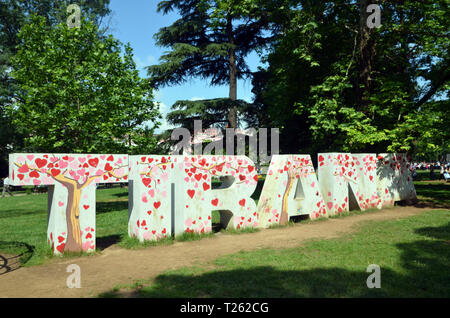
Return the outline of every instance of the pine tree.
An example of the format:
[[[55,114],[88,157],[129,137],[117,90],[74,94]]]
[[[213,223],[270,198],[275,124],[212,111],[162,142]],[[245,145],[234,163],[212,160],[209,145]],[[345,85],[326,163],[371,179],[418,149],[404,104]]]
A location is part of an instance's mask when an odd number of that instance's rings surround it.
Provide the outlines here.
[[[245,59],[249,53],[265,45],[269,38],[264,36],[264,30],[268,29],[270,23],[266,8],[273,6],[272,1],[262,0],[169,0],[158,3],[158,12],[166,13],[177,10],[182,17],[169,26],[162,28],[155,36],[158,45],[171,49],[160,58],[161,64],[148,67],[148,72],[154,85],[159,86],[180,84],[193,77],[199,77],[203,79],[210,79],[212,85],[229,85],[228,108],[226,119],[230,128],[238,128],[238,109],[242,102],[237,99],[237,80],[248,77],[251,73]],[[194,103],[183,103],[186,107],[185,116],[193,112],[192,107],[199,109],[205,106],[218,106],[223,107],[223,102],[198,101]],[[218,118],[219,123],[223,118]]]

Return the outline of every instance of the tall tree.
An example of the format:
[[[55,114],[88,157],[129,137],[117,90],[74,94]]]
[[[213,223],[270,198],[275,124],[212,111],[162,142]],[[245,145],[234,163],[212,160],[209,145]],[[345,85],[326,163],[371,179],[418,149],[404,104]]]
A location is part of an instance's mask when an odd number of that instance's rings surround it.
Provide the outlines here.
[[[129,45],[122,46],[119,41],[110,36],[106,37],[98,37],[98,26],[83,19],[80,28],[69,29],[64,22],[48,30],[45,18],[34,16],[29,24],[23,27],[18,36],[22,41],[13,60],[13,76],[19,87],[17,102],[10,109],[15,124],[26,133],[25,142],[29,149],[48,152],[132,152],[151,151],[156,142],[153,136],[153,129],[159,117],[158,109],[152,100],[152,95],[148,80],[140,78]]]
[[[158,12],[166,13],[177,10],[182,17],[169,26],[162,28],[155,36],[158,45],[170,48],[170,51],[160,58],[161,64],[148,67],[148,72],[153,83],[158,86],[180,84],[192,77],[198,77],[211,80],[211,85],[222,85],[227,84],[229,88],[229,109],[227,114],[228,126],[236,129],[238,125],[238,112],[239,102],[237,98],[237,80],[247,77],[251,74],[245,59],[249,53],[262,46],[268,41],[263,32],[269,25],[269,16],[266,10],[270,6],[274,7],[273,1],[263,0],[169,0],[158,3]]]
[[[405,0],[387,1],[319,0],[315,1],[299,0],[290,10],[290,18],[280,22],[280,31],[267,59],[269,66],[254,77],[256,100],[266,108],[272,123],[276,123],[281,129],[281,147],[286,152],[308,152],[344,150],[349,151],[406,151],[423,154],[427,152],[448,150],[449,129],[440,125],[447,117],[442,111],[448,103],[448,55],[449,42],[448,25],[448,1],[415,1]],[[367,27],[367,5],[377,3],[381,10],[381,28],[371,28]],[[429,127],[442,127],[434,137],[429,135]],[[293,142],[282,143],[294,135]],[[292,124],[293,117],[298,124]]]

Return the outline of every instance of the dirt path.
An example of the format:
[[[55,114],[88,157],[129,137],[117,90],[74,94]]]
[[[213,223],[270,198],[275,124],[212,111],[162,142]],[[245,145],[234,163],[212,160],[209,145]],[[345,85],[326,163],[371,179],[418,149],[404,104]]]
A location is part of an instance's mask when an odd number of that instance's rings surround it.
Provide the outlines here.
[[[245,251],[263,248],[285,248],[297,246],[311,239],[324,238],[333,238],[357,230],[361,222],[372,220],[377,221],[402,218],[419,214],[429,209],[424,209],[412,207],[398,207],[380,211],[305,224],[298,224],[283,228],[264,230],[259,232],[237,235],[219,234],[211,238],[188,242],[179,242],[166,246],[156,246],[138,250],[126,250],[114,245],[102,251],[100,255],[85,257],[65,259],[50,264],[18,269],[0,276],[0,297],[91,297],[112,289],[115,285],[130,284],[139,279],[149,279],[169,270],[211,261],[221,256],[241,251]],[[80,266],[81,272],[81,289],[75,288],[71,289],[66,286],[66,281],[70,273],[66,272],[68,264],[76,264]]]

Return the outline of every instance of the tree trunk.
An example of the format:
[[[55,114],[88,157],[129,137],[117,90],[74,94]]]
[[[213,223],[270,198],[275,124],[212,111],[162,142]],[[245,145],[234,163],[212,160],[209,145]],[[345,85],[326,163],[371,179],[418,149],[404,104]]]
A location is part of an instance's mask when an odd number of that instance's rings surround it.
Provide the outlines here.
[[[81,196],[81,189],[76,185],[67,185],[68,193],[68,199],[66,211],[67,235],[66,243],[64,251],[75,252],[81,252],[82,250],[81,233],[79,219],[79,207]]]
[[[357,89],[358,108],[367,115],[369,115],[369,98],[372,87],[372,80],[371,76],[372,72],[372,66],[375,55],[375,43],[373,39],[371,39],[370,30],[367,26],[367,20],[369,15],[367,12],[368,5],[372,3],[376,3],[376,1],[365,0],[361,0],[360,5],[360,14],[359,37],[359,44],[358,67],[359,73]],[[361,83],[364,88],[361,88]]]
[[[229,99],[233,102],[237,100],[237,74],[236,57],[235,48],[230,48],[229,53]],[[237,108],[234,104],[230,108],[228,116],[229,128],[237,129]],[[231,16],[228,16],[227,21],[227,32],[229,44],[234,45],[234,40],[232,24],[232,20]]]
[[[282,204],[282,208],[279,225],[284,225],[288,223],[289,219],[288,212],[288,198],[293,186],[295,179],[291,174],[292,173],[288,173],[288,179],[285,191],[283,195]]]

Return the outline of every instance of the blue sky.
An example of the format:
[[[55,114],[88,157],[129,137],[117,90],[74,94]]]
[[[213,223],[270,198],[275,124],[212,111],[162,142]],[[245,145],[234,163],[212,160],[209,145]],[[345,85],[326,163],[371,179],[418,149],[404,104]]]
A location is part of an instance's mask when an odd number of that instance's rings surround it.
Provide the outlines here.
[[[157,47],[153,36],[162,27],[170,25],[179,18],[178,14],[173,12],[166,15],[156,12],[157,6],[159,0],[111,0],[110,7],[112,11],[111,20],[109,24],[110,28],[110,33],[116,38],[125,43],[129,42],[132,47],[137,67],[140,71],[141,76],[147,76],[144,67],[154,64],[158,64],[158,60],[167,48]],[[161,111],[164,117],[170,109],[170,106],[178,100],[186,100],[205,99],[223,97],[228,97],[228,86],[210,86],[208,81],[194,78],[181,85],[162,88],[155,93],[156,101],[161,103]],[[250,80],[239,80],[237,91],[239,99],[243,99],[250,102],[254,96],[251,92],[252,86]],[[259,64],[259,57],[255,53],[248,56],[247,61],[251,70],[254,72]],[[169,127],[164,119],[161,129]]]

